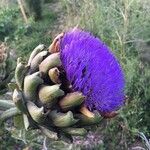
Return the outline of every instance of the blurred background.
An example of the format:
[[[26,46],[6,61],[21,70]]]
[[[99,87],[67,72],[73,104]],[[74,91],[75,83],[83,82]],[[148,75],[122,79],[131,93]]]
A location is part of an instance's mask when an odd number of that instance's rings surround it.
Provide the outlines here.
[[[15,66],[17,57],[22,56],[25,60],[34,48],[41,43],[45,44],[49,46],[52,40],[57,34],[70,28],[76,26],[80,27],[91,32],[102,40],[108,45],[119,60],[124,70],[126,78],[126,91],[127,98],[126,105],[120,110],[120,114],[116,117],[112,119],[105,120],[86,137],[79,139],[75,139],[75,143],[64,143],[66,142],[49,141],[42,136],[38,131],[27,132],[23,129],[18,127],[20,123],[12,124],[11,119],[7,121],[0,131],[0,149],[5,150],[17,150],[22,149],[27,150],[31,149],[35,150],[48,149],[57,150],[61,149],[68,150],[74,150],[78,149],[89,150],[141,150],[150,149],[150,66],[150,0],[89,0],[0,0],[0,82],[0,99],[11,99],[10,95],[8,91],[7,85],[13,78],[13,73]]]

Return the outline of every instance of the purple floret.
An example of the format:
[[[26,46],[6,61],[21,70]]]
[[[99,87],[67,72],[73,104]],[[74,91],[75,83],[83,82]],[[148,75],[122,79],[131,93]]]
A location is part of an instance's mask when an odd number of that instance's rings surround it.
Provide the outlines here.
[[[86,95],[85,105],[91,110],[97,110],[103,113],[111,112],[119,109],[123,105],[124,101],[124,88],[125,84],[123,71],[118,61],[107,46],[99,39],[95,37],[89,33],[76,28],[75,28],[67,32],[66,32],[60,42],[61,61],[65,71],[66,71],[67,78],[71,83],[74,90],[83,92],[84,95]]]

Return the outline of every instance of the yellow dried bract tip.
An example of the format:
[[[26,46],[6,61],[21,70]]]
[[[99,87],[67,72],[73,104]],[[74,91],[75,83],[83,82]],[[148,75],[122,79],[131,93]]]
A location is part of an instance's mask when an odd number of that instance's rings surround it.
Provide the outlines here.
[[[80,110],[81,113],[86,116],[90,118],[93,118],[94,117],[94,113],[90,112],[85,106],[82,106]]]
[[[50,53],[54,53],[59,52],[59,39],[61,39],[64,35],[64,33],[59,34],[55,39],[54,39],[52,43],[49,47],[49,51]]]

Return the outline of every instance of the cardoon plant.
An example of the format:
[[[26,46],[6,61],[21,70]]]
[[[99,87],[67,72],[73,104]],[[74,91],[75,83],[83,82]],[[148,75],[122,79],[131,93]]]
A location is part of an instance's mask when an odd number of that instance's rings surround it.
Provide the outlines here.
[[[36,47],[31,54],[27,63],[23,62],[21,58],[18,59],[17,65],[15,73],[16,84],[13,95],[13,101],[19,110],[12,114],[23,113],[24,123],[26,129],[33,128],[41,129],[47,136],[51,137],[50,131],[57,133],[57,138],[65,137],[72,139],[72,135],[85,135],[90,126],[99,124],[103,117],[112,117],[116,115],[115,111],[119,109],[124,104],[124,77],[122,69],[118,61],[107,46],[99,39],[89,33],[76,28],[75,28],[67,32],[58,35],[54,40],[48,49],[42,44]],[[6,114],[2,116],[3,120],[6,118]],[[8,112],[9,116],[11,116],[11,111]]]

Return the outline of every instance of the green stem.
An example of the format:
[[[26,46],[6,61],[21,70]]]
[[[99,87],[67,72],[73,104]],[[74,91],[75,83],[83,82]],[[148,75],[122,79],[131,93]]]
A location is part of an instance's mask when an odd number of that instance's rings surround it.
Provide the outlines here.
[[[12,100],[0,100],[0,109],[2,110],[6,110],[10,108],[15,107],[15,105]]]
[[[48,138],[56,141],[57,139],[58,141],[57,133],[56,133],[52,131],[51,131],[45,127],[41,126],[39,126],[39,127],[43,134],[47,136]]]
[[[12,107],[14,108],[11,108],[3,112],[0,116],[0,121],[1,123],[7,119],[11,117],[15,116],[19,114],[21,114],[21,113],[16,107]]]

